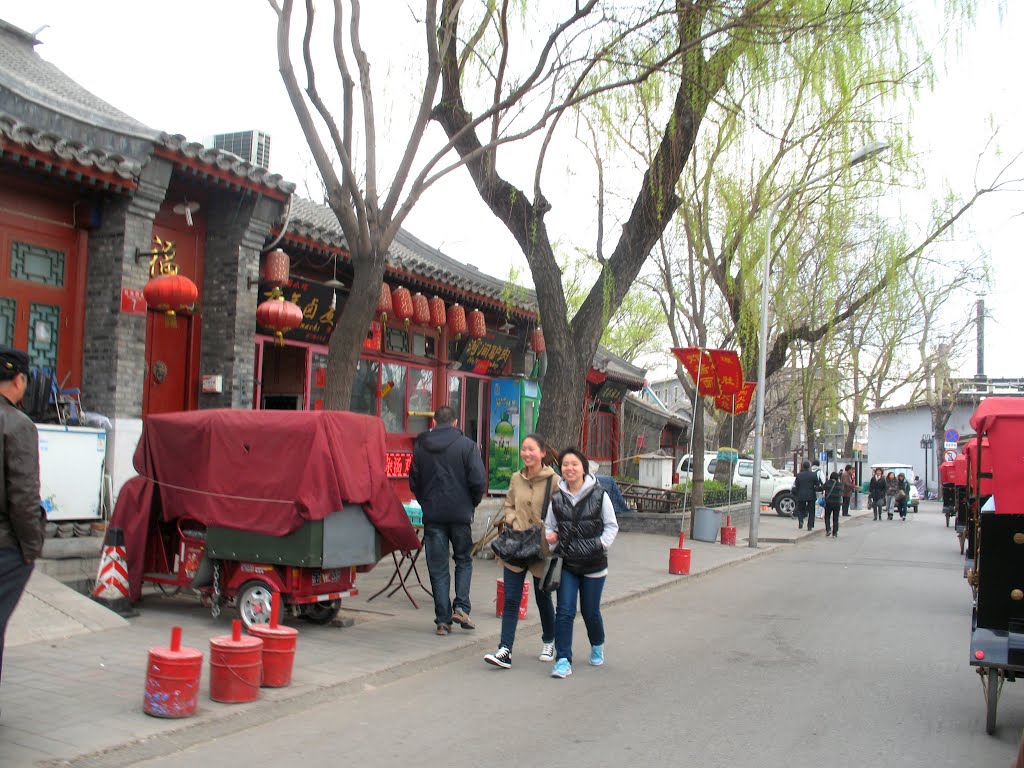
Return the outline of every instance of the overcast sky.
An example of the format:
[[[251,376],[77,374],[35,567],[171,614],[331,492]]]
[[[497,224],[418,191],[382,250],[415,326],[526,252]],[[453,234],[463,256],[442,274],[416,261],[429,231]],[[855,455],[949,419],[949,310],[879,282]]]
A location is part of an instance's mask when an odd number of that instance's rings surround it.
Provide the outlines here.
[[[297,183],[310,176],[302,139],[277,72],[273,13],[264,0],[180,0],[176,4],[149,0],[34,0],[0,0],[0,17],[31,32],[45,25],[38,52],[100,97],[152,127],[201,141],[215,133],[258,128],[273,135],[271,168]],[[965,195],[971,191],[978,158],[996,124],[1004,160],[1024,149],[1024,99],[1020,94],[1020,46],[1024,36],[1024,3],[1012,0],[1001,19],[991,8],[980,13],[977,27],[948,59],[938,87],[915,110],[912,132],[916,147],[924,153],[929,185],[938,191],[945,179]],[[991,317],[986,328],[986,372],[991,376],[1024,377],[1019,329],[1024,327],[1024,302],[1017,296],[1024,279],[1020,249],[1024,192],[989,197],[972,213],[967,226],[958,228],[956,249],[982,249],[990,254],[994,270],[993,289],[986,298]],[[427,194],[407,221],[406,229],[452,256],[504,279],[512,265],[526,268],[517,244],[478,199],[465,172],[458,172]],[[413,95],[418,83],[404,71],[388,69],[387,58],[377,55],[373,74],[393,92],[407,87]],[[407,4],[400,0],[366,3],[368,15],[380,10],[409,19]],[[941,0],[916,0],[925,19]],[[974,375],[973,339],[961,373]],[[971,310],[973,299],[949,310],[959,318]],[[372,43],[384,50],[395,42],[383,36]],[[995,165],[991,155],[984,165],[982,181]],[[941,16],[931,13],[933,31],[942,26]],[[1024,162],[1012,174],[1024,176]]]

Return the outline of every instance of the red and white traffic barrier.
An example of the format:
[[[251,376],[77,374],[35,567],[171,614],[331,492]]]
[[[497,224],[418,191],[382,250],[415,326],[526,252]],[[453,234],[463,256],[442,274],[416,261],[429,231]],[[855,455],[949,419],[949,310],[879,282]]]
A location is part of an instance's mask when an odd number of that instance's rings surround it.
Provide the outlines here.
[[[129,582],[126,555],[126,550],[123,529],[109,526],[105,535],[96,582],[90,597],[123,616],[132,616],[137,615],[131,604],[129,593]]]

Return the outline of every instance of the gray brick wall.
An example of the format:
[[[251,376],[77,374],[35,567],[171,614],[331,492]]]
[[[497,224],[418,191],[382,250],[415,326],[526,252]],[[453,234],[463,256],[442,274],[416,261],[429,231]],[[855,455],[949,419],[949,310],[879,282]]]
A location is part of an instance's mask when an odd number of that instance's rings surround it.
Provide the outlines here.
[[[202,374],[223,376],[223,394],[199,394],[199,408],[248,408],[252,406],[254,373],[256,320],[255,313],[259,297],[255,283],[249,288],[248,281],[258,277],[260,253],[273,221],[282,214],[283,205],[271,199],[246,193],[240,202],[235,196],[225,193],[209,204],[203,291],[203,317],[200,364]]]
[[[132,197],[112,200],[104,206],[100,227],[89,234],[85,322],[83,338],[83,397],[89,410],[111,417],[140,417],[142,409],[143,382],[146,374],[145,349],[146,319],[144,315],[127,315],[120,312],[121,287],[142,289],[150,277],[144,264],[135,264],[135,250],[150,251],[154,218],[165,195],[172,168],[168,162],[153,158],[142,172],[138,188]]]

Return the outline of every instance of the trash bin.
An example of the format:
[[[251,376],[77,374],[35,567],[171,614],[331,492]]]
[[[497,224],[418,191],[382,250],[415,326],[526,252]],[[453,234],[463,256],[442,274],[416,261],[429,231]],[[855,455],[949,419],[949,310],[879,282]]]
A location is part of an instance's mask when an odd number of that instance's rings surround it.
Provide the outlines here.
[[[697,507],[694,513],[692,538],[696,540],[713,543],[717,540],[721,526],[721,511],[706,507]]]

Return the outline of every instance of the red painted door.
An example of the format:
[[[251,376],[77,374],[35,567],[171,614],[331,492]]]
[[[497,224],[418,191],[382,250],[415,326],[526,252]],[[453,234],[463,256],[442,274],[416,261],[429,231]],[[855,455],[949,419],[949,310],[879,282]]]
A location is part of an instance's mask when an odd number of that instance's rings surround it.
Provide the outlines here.
[[[143,395],[143,413],[150,414],[189,410],[189,390],[188,383],[192,377],[189,355],[193,317],[178,314],[175,325],[170,325],[167,318],[159,313],[149,312],[147,316],[146,365],[146,376]]]

